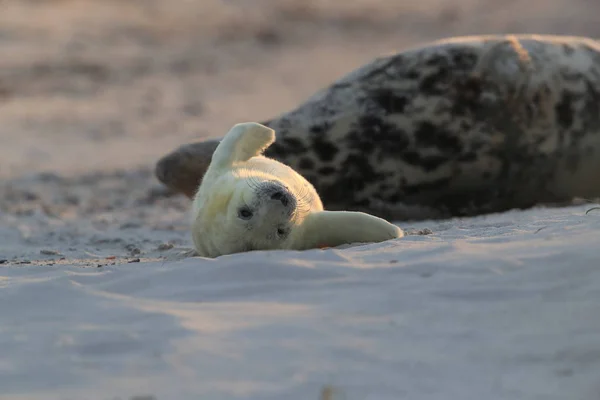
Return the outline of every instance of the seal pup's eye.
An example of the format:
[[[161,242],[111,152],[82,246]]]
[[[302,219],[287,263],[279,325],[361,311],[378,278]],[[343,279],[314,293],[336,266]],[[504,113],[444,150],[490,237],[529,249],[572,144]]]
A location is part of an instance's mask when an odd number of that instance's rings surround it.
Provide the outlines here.
[[[277,230],[277,234],[280,236],[284,236],[286,233],[285,229],[281,228],[278,228]]]
[[[242,208],[238,210],[238,217],[245,220],[252,218],[253,214],[248,208]]]

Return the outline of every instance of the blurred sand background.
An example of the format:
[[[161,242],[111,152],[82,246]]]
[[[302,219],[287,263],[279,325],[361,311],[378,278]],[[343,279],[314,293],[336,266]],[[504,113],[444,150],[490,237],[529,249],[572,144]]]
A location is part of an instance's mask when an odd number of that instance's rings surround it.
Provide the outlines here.
[[[189,201],[180,196],[168,196],[151,175],[156,159],[183,143],[223,135],[234,122],[266,119],[293,108],[317,90],[377,56],[448,36],[494,33],[537,33],[600,36],[600,3],[596,0],[328,0],[0,0],[0,261],[4,263],[72,263],[90,265],[163,258],[188,246],[186,210]]]

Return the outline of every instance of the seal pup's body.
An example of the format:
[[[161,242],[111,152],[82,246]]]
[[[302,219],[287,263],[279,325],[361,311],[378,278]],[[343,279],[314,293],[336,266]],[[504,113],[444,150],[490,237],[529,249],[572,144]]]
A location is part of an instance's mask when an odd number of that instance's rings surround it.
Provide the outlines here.
[[[196,250],[200,256],[215,257],[222,255],[254,250],[289,249],[302,250],[324,246],[332,247],[347,243],[368,242],[378,242],[403,236],[403,231],[383,219],[360,212],[324,211],[320,197],[312,185],[290,167],[261,155],[275,140],[275,131],[258,123],[236,124],[227,134],[215,150],[210,164],[195,196],[192,208],[192,237]]]
[[[376,59],[323,89],[296,108],[264,123],[278,132],[278,141],[265,151],[265,156],[284,162],[314,185],[327,209],[361,210],[394,221],[474,215],[548,203],[568,203],[575,197],[591,198],[600,197],[600,44],[596,40],[580,37],[534,35],[489,35],[446,39]],[[157,166],[157,177],[167,185],[190,195],[205,169],[202,158],[185,156],[214,150],[216,143],[208,141],[187,146],[161,159]]]

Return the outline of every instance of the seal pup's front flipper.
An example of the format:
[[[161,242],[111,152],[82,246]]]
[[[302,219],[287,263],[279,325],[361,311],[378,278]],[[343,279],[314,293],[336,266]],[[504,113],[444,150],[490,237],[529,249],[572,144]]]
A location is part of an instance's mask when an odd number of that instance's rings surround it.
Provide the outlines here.
[[[399,238],[404,236],[404,232],[398,227],[381,218],[361,212],[341,211],[322,211],[309,214],[303,222],[302,239],[296,243],[298,248],[306,249],[320,247],[334,247],[345,244],[356,243],[368,243],[381,242],[392,239]]]
[[[275,140],[275,131],[259,123],[253,122],[235,124],[219,144],[214,152],[209,169],[217,169],[230,168],[234,163],[247,161],[253,157],[262,155],[265,149],[271,145]]]

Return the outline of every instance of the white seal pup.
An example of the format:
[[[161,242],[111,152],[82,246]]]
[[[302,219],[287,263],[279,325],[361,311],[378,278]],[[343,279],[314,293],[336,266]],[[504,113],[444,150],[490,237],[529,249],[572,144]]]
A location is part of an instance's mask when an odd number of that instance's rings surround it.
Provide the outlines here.
[[[264,154],[291,167],[315,186],[326,209],[363,211],[392,221],[474,215],[542,204],[570,203],[572,198],[600,198],[600,43],[590,38],[536,35],[486,35],[442,40],[378,58],[334,82],[295,108],[263,123],[277,132],[278,139]],[[186,146],[164,157],[157,165],[157,177],[168,186],[191,196],[206,168],[208,154],[215,150],[216,143],[209,141]]]
[[[322,247],[332,247],[349,243],[379,242],[404,236],[401,229],[383,219],[361,212],[325,211],[318,193],[310,183],[291,168],[262,154],[275,140],[275,131],[261,124],[252,122],[237,124],[227,133],[214,152],[211,161],[194,198],[192,209],[192,237],[196,250],[200,256],[211,257],[253,250],[288,249],[301,250]]]

